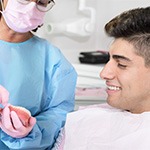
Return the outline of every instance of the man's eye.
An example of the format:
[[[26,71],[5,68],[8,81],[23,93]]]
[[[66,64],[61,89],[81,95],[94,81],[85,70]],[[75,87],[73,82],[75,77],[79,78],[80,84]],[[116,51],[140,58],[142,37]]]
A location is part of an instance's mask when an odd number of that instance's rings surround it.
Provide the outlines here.
[[[118,63],[118,67],[122,69],[124,69],[128,66]]]

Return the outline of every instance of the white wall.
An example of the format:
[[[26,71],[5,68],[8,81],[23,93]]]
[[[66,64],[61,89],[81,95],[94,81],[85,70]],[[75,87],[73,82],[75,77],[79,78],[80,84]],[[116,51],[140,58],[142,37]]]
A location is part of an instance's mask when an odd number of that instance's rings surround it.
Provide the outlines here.
[[[150,1],[148,0],[86,0],[86,5],[90,7],[92,7],[96,9],[96,22],[94,30],[91,36],[82,38],[78,37],[69,37],[65,35],[61,34],[59,35],[55,35],[47,34],[45,31],[44,25],[41,29],[39,29],[37,33],[38,35],[47,39],[55,45],[60,48],[66,57],[73,63],[79,63],[78,58],[80,50],[81,51],[92,51],[100,49],[107,50],[108,50],[108,46],[111,40],[111,39],[106,36],[103,29],[105,24],[112,18],[117,15],[126,10],[138,7],[146,7],[150,5]],[[51,22],[55,22],[55,23],[64,21],[64,20],[72,18],[79,17],[78,4],[78,0],[55,0],[56,4],[53,9],[48,12],[45,18],[45,23]]]

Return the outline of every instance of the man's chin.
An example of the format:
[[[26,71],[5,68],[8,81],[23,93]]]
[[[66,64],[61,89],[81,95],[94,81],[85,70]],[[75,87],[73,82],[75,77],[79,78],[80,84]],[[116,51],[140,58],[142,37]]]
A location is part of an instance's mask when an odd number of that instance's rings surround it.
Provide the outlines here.
[[[106,100],[109,105],[116,108],[120,108],[118,106],[118,104],[117,102],[119,101],[115,98],[109,97],[107,97],[107,100]]]

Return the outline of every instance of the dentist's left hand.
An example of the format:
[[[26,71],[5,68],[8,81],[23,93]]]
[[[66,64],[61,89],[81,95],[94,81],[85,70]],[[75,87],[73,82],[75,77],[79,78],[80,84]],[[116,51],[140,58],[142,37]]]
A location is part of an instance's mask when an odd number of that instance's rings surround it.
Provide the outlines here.
[[[10,105],[6,105],[2,112],[0,123],[0,128],[7,134],[14,138],[22,138],[28,135],[32,129],[36,122],[36,119],[35,118],[31,116],[29,122],[29,126],[25,127],[20,120],[18,116],[15,111],[10,111],[9,106]]]

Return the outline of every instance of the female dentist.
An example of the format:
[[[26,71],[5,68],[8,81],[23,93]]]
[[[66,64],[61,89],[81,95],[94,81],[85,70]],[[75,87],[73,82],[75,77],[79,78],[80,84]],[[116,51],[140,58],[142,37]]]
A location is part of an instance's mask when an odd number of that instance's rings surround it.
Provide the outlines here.
[[[6,90],[5,92],[6,96],[2,96],[5,102],[12,105],[24,107],[30,111],[32,116],[29,122],[29,127],[24,127],[16,113],[10,111],[9,107],[6,103],[1,115],[0,126],[0,149],[5,150],[40,150],[51,149],[59,132],[60,128],[64,125],[67,113],[72,111],[74,107],[74,94],[77,76],[76,72],[70,63],[65,58],[59,49],[44,39],[38,37],[30,31],[34,31],[43,24],[44,15],[55,4],[53,0],[0,0],[1,13],[0,20],[0,83],[9,93],[9,99]]]

